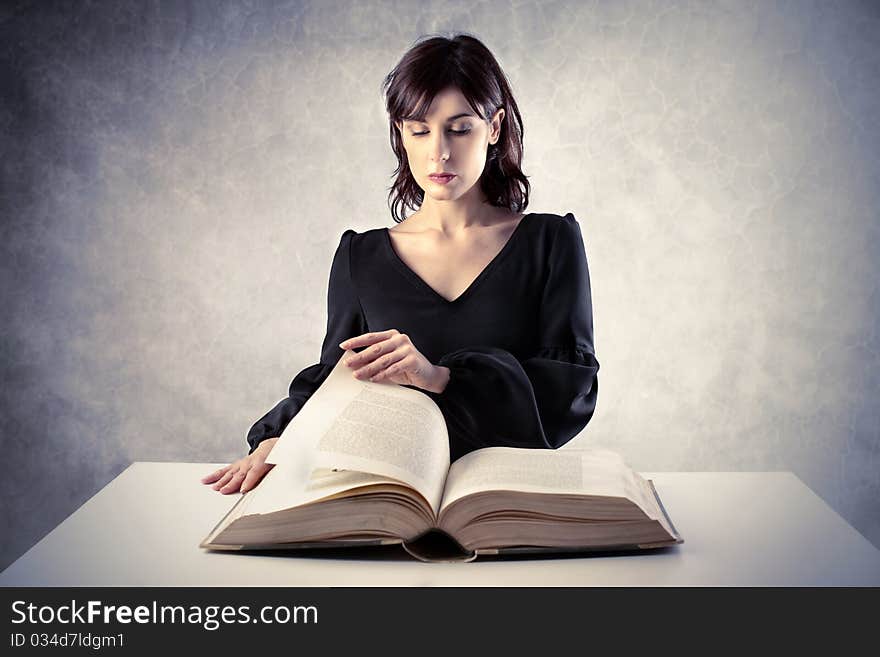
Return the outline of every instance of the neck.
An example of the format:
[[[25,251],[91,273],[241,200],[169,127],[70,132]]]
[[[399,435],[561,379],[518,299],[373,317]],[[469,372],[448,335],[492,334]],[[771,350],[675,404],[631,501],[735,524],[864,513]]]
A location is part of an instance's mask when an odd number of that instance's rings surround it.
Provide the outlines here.
[[[436,230],[448,236],[454,235],[475,227],[483,227],[495,224],[503,213],[504,209],[490,205],[483,194],[477,195],[466,195],[456,200],[438,200],[426,195],[418,212],[421,224],[427,228]]]

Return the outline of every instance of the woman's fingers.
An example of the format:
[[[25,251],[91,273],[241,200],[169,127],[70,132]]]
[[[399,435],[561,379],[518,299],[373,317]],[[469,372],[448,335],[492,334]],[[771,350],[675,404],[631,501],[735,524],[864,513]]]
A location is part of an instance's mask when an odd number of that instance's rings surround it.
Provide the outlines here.
[[[228,465],[224,467],[219,469],[214,472],[207,475],[202,478],[201,481],[203,484],[207,484],[212,483],[218,480],[232,465]]]
[[[252,489],[261,481],[263,477],[275,465],[263,463],[250,468],[241,486],[241,492],[244,493]]]
[[[231,480],[234,474],[230,469],[213,485],[214,490],[219,490]]]
[[[265,456],[264,454],[259,458],[255,455],[241,460],[224,467],[202,478],[202,483],[209,484],[214,482],[212,488],[223,494],[237,493],[240,489],[242,493],[254,488],[274,465],[264,463]],[[278,438],[266,440],[266,445],[273,444]]]
[[[244,468],[235,473],[227,483],[218,490],[223,494],[229,494],[237,492],[248,470]]]
[[[339,344],[340,348],[348,350],[361,346],[369,345],[386,339],[397,333],[397,329],[390,329],[385,331],[366,333],[346,340]]]
[[[232,474],[231,478],[219,490],[220,493],[227,494],[237,492],[245,476],[248,469],[244,468]]]
[[[406,358],[407,354],[398,349],[391,352],[377,359],[372,363],[362,369],[355,372],[355,378],[371,378],[371,380],[377,377],[382,378],[378,375],[386,375],[391,367],[398,364]]]
[[[370,349],[366,349],[359,353],[347,358],[345,362],[346,366],[354,371],[354,378],[363,379],[369,378],[390,365],[406,357],[406,351],[396,347],[394,343],[389,341],[384,341],[373,345]]]

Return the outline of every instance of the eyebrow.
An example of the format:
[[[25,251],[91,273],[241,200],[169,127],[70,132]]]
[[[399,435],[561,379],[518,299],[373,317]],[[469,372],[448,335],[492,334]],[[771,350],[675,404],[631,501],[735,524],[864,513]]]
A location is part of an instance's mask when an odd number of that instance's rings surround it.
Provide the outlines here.
[[[474,117],[474,115],[465,111],[464,113],[460,113],[450,117],[446,119],[446,122],[451,122],[459,118],[466,117]],[[425,123],[427,122],[412,118],[407,118],[403,121],[421,123]]]

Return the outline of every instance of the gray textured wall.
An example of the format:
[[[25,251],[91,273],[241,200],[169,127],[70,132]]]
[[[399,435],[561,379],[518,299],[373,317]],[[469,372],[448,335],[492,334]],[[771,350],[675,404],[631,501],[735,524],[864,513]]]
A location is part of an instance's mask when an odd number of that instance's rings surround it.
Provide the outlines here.
[[[342,230],[392,225],[385,199],[393,164],[379,89],[380,80],[419,34],[463,29],[477,34],[492,48],[511,78],[526,123],[525,168],[535,189],[530,211],[574,212],[583,228],[591,269],[601,386],[597,413],[577,444],[611,446],[640,470],[792,470],[869,539],[880,546],[880,298],[878,292],[880,177],[880,9],[871,2],[482,2],[318,2],[6,2],[0,10],[2,267],[3,339],[1,526],[0,568],[14,560],[134,460],[229,461],[246,454],[246,429],[283,396],[292,375],[318,359],[330,261]]]

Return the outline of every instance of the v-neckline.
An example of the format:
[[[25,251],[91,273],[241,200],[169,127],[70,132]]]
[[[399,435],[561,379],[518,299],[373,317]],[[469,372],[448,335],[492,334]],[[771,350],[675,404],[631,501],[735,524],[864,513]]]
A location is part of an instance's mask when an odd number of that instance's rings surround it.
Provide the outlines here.
[[[432,287],[405,263],[396,251],[390,236],[390,229],[384,227],[385,243],[392,260],[401,272],[427,293],[447,306],[454,306],[459,304],[472,294],[472,293],[502,259],[509,250],[521,228],[526,221],[533,213],[525,213],[502,247],[465,289],[465,290],[452,300],[447,299]]]

